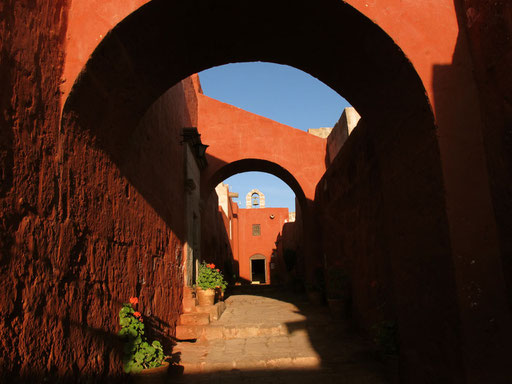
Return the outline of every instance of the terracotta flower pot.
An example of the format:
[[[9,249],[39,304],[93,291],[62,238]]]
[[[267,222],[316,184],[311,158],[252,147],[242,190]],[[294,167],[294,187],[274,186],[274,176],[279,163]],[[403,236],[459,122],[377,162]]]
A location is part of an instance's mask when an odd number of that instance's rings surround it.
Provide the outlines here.
[[[215,296],[215,290],[213,289],[201,289],[199,286],[196,290],[196,293],[198,301],[199,306],[205,306],[212,305],[214,304]]]
[[[139,384],[163,384],[168,382],[169,378],[168,376],[169,364],[167,361],[163,361],[161,366],[154,368],[145,369],[138,373],[132,375],[134,383]]]

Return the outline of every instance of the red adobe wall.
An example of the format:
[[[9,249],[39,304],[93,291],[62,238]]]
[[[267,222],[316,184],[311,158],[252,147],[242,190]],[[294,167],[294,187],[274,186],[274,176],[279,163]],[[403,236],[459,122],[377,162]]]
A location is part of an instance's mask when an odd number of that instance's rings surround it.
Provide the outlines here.
[[[444,185],[446,189],[446,198],[452,251],[457,255],[475,255],[480,263],[487,265],[485,269],[493,270],[499,275],[502,261],[499,248],[490,192],[488,187],[484,148],[482,140],[481,117],[477,92],[472,73],[473,68],[464,31],[459,31],[459,23],[464,24],[465,14],[458,6],[459,2],[451,0],[432,0],[423,2],[392,0],[375,0],[371,1],[351,0],[347,2],[385,31],[397,44],[411,62],[421,79],[436,116]],[[99,6],[97,2],[74,1],[70,13],[66,39],[70,53],[65,59],[66,84],[63,89],[63,100],[67,95],[70,85],[91,54],[99,39],[103,38],[111,28],[132,10],[136,9],[144,2],[136,1],[128,3],[119,1],[108,2],[109,7]],[[464,297],[464,291],[474,278],[465,276],[465,259],[455,256],[456,269],[462,272],[456,276],[459,297]],[[479,283],[490,297],[501,297],[503,281],[487,279]],[[86,31],[77,26],[84,24],[84,19],[92,20],[101,19],[102,23],[91,25]],[[467,301],[463,306],[468,312],[463,315],[471,317]],[[487,315],[482,311],[479,328]],[[354,105],[364,114],[365,110],[358,105],[360,100]],[[209,65],[223,63],[214,59]],[[487,257],[481,259],[476,256],[486,253]],[[305,69],[313,66],[303,62]],[[187,73],[195,72],[200,68],[194,68]],[[331,5],[325,1],[326,10]],[[218,50],[219,55],[228,51]],[[282,62],[288,62],[284,56]]]
[[[372,129],[361,121],[349,137],[318,186],[315,203],[318,226],[322,241],[316,251],[326,260],[325,271],[341,267],[350,278],[351,286],[351,317],[364,333],[372,336],[375,327],[384,321],[391,321],[398,325],[400,356],[408,363],[401,367],[401,376],[405,382],[417,382],[418,377],[411,367],[419,367],[424,372],[428,372],[431,382],[457,382],[463,362],[463,354],[460,348],[459,320],[449,258],[449,242],[446,225],[443,221],[444,209],[442,200],[432,198],[432,194],[440,180],[435,178],[432,168],[424,171],[432,184],[431,189],[421,190],[412,183],[399,182],[401,188],[394,188],[387,180],[400,180],[399,167],[382,167],[386,154],[379,150],[379,145],[368,132]],[[445,356],[441,360],[424,357],[420,358],[419,351]],[[423,161],[436,154],[431,148],[421,152]],[[442,322],[435,321],[438,315],[442,318]]]
[[[482,105],[483,117],[483,131],[490,177],[490,184],[494,200],[494,209],[499,226],[500,241],[508,287],[509,302],[512,303],[512,191],[510,179],[512,172],[512,70],[512,5],[511,1],[469,0],[460,3],[466,16],[464,24],[468,34],[473,59],[475,66],[475,73],[479,88],[480,101]]]
[[[306,199],[313,200],[316,184],[325,171],[326,140],[309,134],[303,131],[279,123],[267,118],[248,112],[236,107],[216,100],[199,93],[199,115],[198,128],[203,142],[209,145],[207,152],[208,167],[202,175],[202,185],[210,189],[230,175],[225,175],[219,180],[218,175],[226,165],[238,162],[245,159],[254,159],[263,160],[277,165],[289,172],[298,183]],[[262,168],[257,170],[275,173],[270,169]],[[284,175],[276,175],[282,179]]]
[[[315,249],[316,235],[310,209],[316,185],[325,172],[326,140],[302,131],[240,109],[199,94],[199,115],[198,127],[203,142],[209,145],[207,152],[208,166],[202,174],[201,181],[203,196],[223,180],[237,173],[248,171],[261,171],[273,174],[286,182],[295,193],[304,211],[304,225],[306,229],[302,238],[306,271],[314,270],[319,261]],[[240,266],[244,265],[244,261],[240,260]]]
[[[232,276],[238,265],[236,251],[237,253],[237,218],[233,217],[233,211],[230,206],[227,216],[219,205],[216,193],[212,192],[205,203],[205,207],[202,211],[201,220],[201,259],[209,263],[214,263],[216,267],[221,269],[226,280],[231,283],[233,279]],[[232,220],[232,237],[229,236],[229,220]]]
[[[58,276],[62,274],[59,264],[73,266],[58,253],[61,226],[54,224],[58,213],[56,207],[60,173],[56,160],[58,139],[60,102],[59,81],[63,66],[63,56],[55,53],[63,52],[67,18],[67,1],[41,1],[33,4],[30,11],[20,2],[8,0],[2,2],[0,13],[0,35],[2,39],[2,52],[0,56],[0,80],[2,87],[0,98],[0,276],[2,283],[2,293],[0,297],[0,381],[6,381],[8,371],[43,372],[49,367],[57,367],[66,361],[69,368],[72,364],[64,354],[72,347],[67,343],[71,334],[81,330],[78,325],[71,326],[69,319],[70,303],[65,302],[65,293],[60,288]],[[68,322],[61,322],[57,314],[68,317]],[[70,290],[68,298],[79,297]],[[47,332],[40,332],[45,328],[54,330]],[[74,307],[82,307],[82,303],[76,303]]]
[[[276,247],[276,242],[286,220],[288,220],[288,208],[242,208],[238,210],[239,222],[239,240],[240,248],[239,252],[240,278],[247,282],[251,282],[250,265],[250,257],[256,254],[264,255],[266,259],[267,271],[267,283],[271,283],[270,264],[272,252]],[[252,236],[252,224],[260,224],[261,236]],[[274,215],[273,220],[270,215]]]
[[[276,257],[273,261],[275,264],[275,270],[271,271],[272,275],[272,280],[274,284],[291,284],[294,276],[298,277],[296,273],[296,266],[291,264],[288,266],[285,260],[285,252],[293,252],[296,261],[297,253],[299,246],[299,238],[301,238],[298,233],[299,228],[296,222],[288,222],[283,225],[281,232],[278,236],[277,241],[277,252]],[[288,261],[288,263],[294,263],[292,260],[292,262]]]
[[[175,215],[166,193],[182,187],[171,179],[149,180],[144,176],[152,155],[173,153],[171,145],[163,149],[160,144],[179,141],[179,134],[162,140],[156,128],[142,143],[129,141],[145,137],[136,125],[151,104],[170,86],[201,69],[233,61],[264,60],[294,65],[309,72],[346,96],[369,123],[354,140],[346,164],[338,163],[317,190],[336,211],[325,220],[342,221],[339,230],[361,229],[344,238],[369,261],[380,255],[364,244],[382,235],[379,249],[390,259],[393,299],[400,327],[404,381],[419,383],[439,378],[454,382],[509,382],[506,370],[510,337],[510,304],[505,293],[502,263],[508,254],[509,194],[508,147],[501,144],[508,136],[508,76],[491,74],[508,67],[507,34],[493,38],[494,28],[466,28],[470,7],[484,24],[507,26],[506,5],[503,1],[462,3],[454,0],[347,0],[376,25],[364,19],[337,0],[321,0],[313,2],[263,1],[255,5],[233,0],[198,8],[196,2],[152,1],[135,14],[130,13],[144,2],[119,0],[24,1],[4,0],[1,7],[0,27],[2,39],[0,75],[5,90],[0,97],[0,207],[1,276],[5,291],[1,299],[1,369],[40,375],[44,372],[105,375],[118,370],[118,358],[109,345],[116,305],[133,291],[127,286],[142,277],[146,283],[144,303],[152,308],[151,291],[163,273],[158,260],[144,264],[146,255],[158,254],[176,270],[180,244],[174,224]],[[194,125],[193,118],[179,109],[173,122]],[[66,100],[79,108],[67,111],[60,126],[60,113]],[[135,153],[142,162],[140,166],[129,159],[141,144],[149,153]],[[166,166],[150,170],[153,179],[174,168]],[[478,43],[482,37],[499,56],[490,55]],[[129,14],[123,28],[107,36],[107,32]],[[117,279],[110,269],[117,267],[131,270]],[[80,71],[81,77],[70,100],[67,96]],[[382,29],[402,50],[389,49],[392,40],[383,37]],[[38,332],[45,327],[56,330],[52,335]],[[172,326],[174,314],[162,314]],[[339,195],[358,204],[344,204]],[[105,44],[92,56],[99,40]],[[181,96],[173,106],[186,105]],[[117,289],[117,280],[130,282]],[[134,262],[117,259],[127,254]],[[165,6],[176,12],[157,12]],[[361,33],[347,34],[346,27]],[[63,314],[63,320],[47,315]],[[263,23],[268,28],[252,28]]]
[[[189,84],[185,81],[172,88],[148,110],[141,122],[129,135],[113,131],[112,140],[101,132],[81,131],[67,114],[62,127],[60,90],[65,52],[68,1],[35,1],[30,3],[6,0],[0,7],[0,34],[2,38],[2,53],[0,57],[0,78],[3,88],[0,99],[0,277],[3,282],[0,300],[0,381],[15,380],[20,376],[27,382],[56,378],[73,382],[115,375],[120,372],[120,346],[115,335],[118,330],[117,315],[121,303],[131,296],[139,296],[146,321],[152,320],[165,335],[172,334],[179,313],[181,300],[181,255],[183,228],[182,206],[183,168],[179,132],[183,126],[195,124],[194,108],[188,106],[185,91]],[[99,95],[89,94],[83,97],[95,98]]]

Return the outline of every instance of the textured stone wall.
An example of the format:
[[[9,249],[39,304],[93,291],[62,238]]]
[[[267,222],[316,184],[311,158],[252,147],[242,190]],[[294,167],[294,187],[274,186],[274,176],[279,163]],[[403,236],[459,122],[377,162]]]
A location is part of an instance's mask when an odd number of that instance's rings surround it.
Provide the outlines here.
[[[63,270],[55,265],[67,233],[62,227],[63,223],[55,225],[59,213],[58,202],[59,165],[56,161],[60,104],[59,86],[63,59],[62,47],[66,25],[67,1],[42,1],[36,2],[8,0],[0,4],[0,82],[2,89],[0,93],[0,277],[3,285],[0,299],[0,381],[11,371],[31,374],[51,370],[55,371],[62,359],[69,359],[69,352],[61,341],[72,333],[70,321],[63,322],[58,318],[67,314],[59,310],[65,294],[54,276]]]
[[[461,2],[466,17],[460,22],[466,27],[475,67],[475,73],[478,84],[483,115],[483,131],[493,199],[499,230],[503,264],[508,287],[509,302],[512,303],[512,70],[512,5],[510,1],[469,0]]]
[[[412,135],[400,134],[401,125],[369,126],[362,119],[350,136],[318,185],[315,202],[323,243],[318,249],[318,258],[325,258],[327,269],[340,265],[350,277],[352,294],[352,319],[362,330],[372,337],[372,327],[383,321],[394,321],[398,325],[400,334],[399,342],[401,359],[409,366],[416,366],[429,373],[433,382],[451,382],[456,379],[460,368],[460,358],[457,308],[450,257],[448,231],[444,209],[437,144],[429,138],[434,132],[419,127]],[[389,156],[396,152],[395,145],[406,148],[405,140],[410,140],[410,145],[421,143],[421,150],[401,152],[399,156]],[[415,382],[416,372],[403,369],[401,373],[405,382]],[[404,163],[420,162],[422,171],[418,174],[413,167],[403,167]],[[380,132],[384,131],[401,140],[383,141]]]
[[[234,258],[235,251],[233,248],[233,243],[230,239],[229,234],[229,218],[233,219],[232,210],[228,208],[228,217],[219,205],[218,195],[213,190],[205,202],[203,210],[201,212],[201,256],[204,261],[214,264],[223,271],[225,278],[230,279],[233,271],[238,266]]]
[[[0,276],[2,283],[0,302],[0,382],[8,377],[14,383],[19,377],[36,383],[45,377],[76,382],[97,377],[115,376],[120,370],[120,347],[116,337],[119,307],[131,296],[139,296],[143,313],[167,346],[179,313],[181,300],[181,254],[183,230],[183,168],[179,128],[192,125],[194,109],[188,107],[186,95],[189,83],[178,84],[153,105],[135,130],[119,135],[123,128],[101,133],[82,129],[71,111],[66,114],[60,128],[60,86],[67,1],[10,1],[0,4],[0,35],[3,39],[0,60],[0,111]]]

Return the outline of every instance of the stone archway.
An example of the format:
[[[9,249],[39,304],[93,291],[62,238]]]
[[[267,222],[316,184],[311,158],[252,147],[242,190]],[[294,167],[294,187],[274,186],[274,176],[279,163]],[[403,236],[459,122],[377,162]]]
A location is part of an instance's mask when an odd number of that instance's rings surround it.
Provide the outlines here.
[[[98,46],[69,95],[63,112],[63,131],[89,138],[97,150],[108,155],[124,174],[126,165],[122,138],[131,137],[137,123],[153,102],[168,88],[191,74],[212,66],[237,61],[262,60],[292,65],[315,76],[345,96],[363,116],[359,131],[363,167],[379,167],[378,178],[369,181],[378,186],[383,209],[381,220],[375,234],[381,236],[393,278],[394,303],[401,328],[409,372],[423,377],[421,361],[437,354],[440,349],[450,356],[448,366],[438,360],[435,371],[459,370],[460,343],[438,337],[445,332],[445,324],[458,324],[460,314],[466,327],[462,331],[468,341],[474,332],[485,328],[485,316],[474,317],[467,305],[464,287],[475,281],[458,255],[469,253],[499,273],[496,247],[492,247],[492,257],[479,258],[477,254],[486,252],[485,244],[476,240],[472,233],[487,233],[493,240],[495,235],[491,210],[482,210],[483,219],[468,227],[465,212],[476,206],[491,206],[486,191],[485,164],[478,162],[479,190],[471,189],[471,182],[457,176],[457,168],[466,151],[445,136],[439,136],[427,95],[433,100],[433,88],[430,75],[432,60],[417,61],[416,65],[422,75],[421,79],[398,45],[376,25],[346,4],[328,0],[315,3],[269,2],[247,12],[247,5],[228,1],[220,6],[158,1],[154,0],[127,17]],[[501,297],[502,284],[483,276],[479,281],[489,296]],[[356,154],[347,170],[349,179],[359,173]],[[445,122],[443,134],[450,133],[452,114],[448,118],[439,113],[440,120]],[[441,43],[442,57],[450,63],[452,51]],[[471,144],[482,154],[478,137],[470,134]],[[451,309],[456,302],[466,309],[456,314]],[[386,28],[392,29],[392,12],[388,13]],[[462,155],[452,162],[452,147]],[[253,27],[263,22],[271,27],[264,30]],[[448,35],[453,38],[456,30],[451,22]],[[427,340],[437,337],[438,345],[432,346]],[[395,35],[405,41],[406,30]],[[474,347],[468,354],[475,357],[479,348]],[[470,239],[476,246],[472,249],[463,238]],[[369,14],[379,16],[379,12],[368,10]],[[343,49],[333,52],[333,48],[343,45]],[[464,195],[467,190],[473,191],[469,198]],[[198,27],[193,30],[185,27],[193,24]],[[144,197],[152,200],[150,191]],[[489,306],[486,313],[494,313]],[[418,339],[418,328],[423,336]],[[398,4],[389,9],[398,10]],[[137,189],[137,180],[131,180]]]

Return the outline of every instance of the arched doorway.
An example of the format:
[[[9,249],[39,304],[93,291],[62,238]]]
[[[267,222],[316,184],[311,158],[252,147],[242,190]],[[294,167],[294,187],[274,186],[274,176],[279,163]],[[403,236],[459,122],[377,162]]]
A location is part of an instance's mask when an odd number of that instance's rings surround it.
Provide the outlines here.
[[[250,257],[250,262],[251,280],[252,284],[266,284],[268,280],[267,275],[268,277],[268,272],[267,267],[268,263],[266,257],[260,254],[255,254]]]

